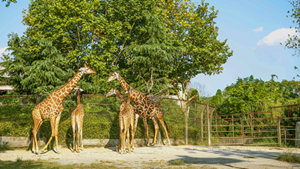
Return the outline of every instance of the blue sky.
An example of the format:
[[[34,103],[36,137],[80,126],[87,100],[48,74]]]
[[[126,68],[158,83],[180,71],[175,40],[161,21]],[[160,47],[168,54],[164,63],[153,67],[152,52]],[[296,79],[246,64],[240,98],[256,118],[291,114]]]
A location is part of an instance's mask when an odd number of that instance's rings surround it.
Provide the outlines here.
[[[202,95],[207,96],[214,95],[218,88],[222,90],[227,86],[237,81],[237,78],[244,78],[252,75],[255,77],[266,81],[271,79],[271,74],[276,74],[278,77],[277,81],[286,80],[291,80],[295,77],[297,73],[294,69],[294,66],[300,66],[300,57],[292,56],[293,51],[279,44],[286,39],[287,34],[291,31],[289,26],[293,26],[292,19],[286,17],[287,11],[291,9],[291,6],[288,0],[210,0],[209,3],[219,10],[218,16],[216,20],[216,24],[219,28],[219,39],[221,40],[228,39],[228,43],[233,52],[233,56],[229,58],[226,64],[224,64],[224,70],[222,74],[210,76],[199,75],[192,79],[192,87],[202,90]]]
[[[300,66],[300,57],[292,56],[293,52],[280,44],[286,37],[288,33],[291,33],[289,27],[293,25],[291,18],[286,18],[287,12],[291,7],[288,0],[206,0],[212,5],[219,10],[218,16],[216,20],[216,24],[219,28],[219,39],[223,41],[227,39],[230,47],[233,51],[233,56],[229,58],[226,64],[224,64],[224,70],[222,74],[210,76],[199,75],[192,79],[192,87],[202,91],[201,95],[208,96],[214,95],[218,88],[222,90],[227,86],[235,82],[239,77],[244,78],[252,75],[255,77],[266,81],[270,79],[272,74],[278,75],[278,81],[284,80],[291,80],[295,77],[297,72],[294,70],[294,66]],[[27,29],[21,22],[23,15],[21,11],[28,8],[29,0],[23,0],[6,8],[4,3],[0,3],[0,54],[7,46],[8,34],[13,32],[21,35]]]

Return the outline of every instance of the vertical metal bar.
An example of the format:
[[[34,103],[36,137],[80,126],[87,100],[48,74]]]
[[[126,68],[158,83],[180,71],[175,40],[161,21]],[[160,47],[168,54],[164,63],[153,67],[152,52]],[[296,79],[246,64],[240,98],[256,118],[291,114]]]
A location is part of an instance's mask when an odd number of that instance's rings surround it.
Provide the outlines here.
[[[285,141],[285,145],[287,145],[287,136],[286,129],[284,129]]]
[[[252,138],[253,136],[253,121],[251,113],[250,116],[250,121],[251,133]]]
[[[245,143],[244,138],[244,119],[241,119],[241,130],[242,140],[242,144],[244,144]]]
[[[281,131],[280,122],[280,118],[278,115],[277,126],[277,136],[278,140],[278,144],[281,148]]]
[[[209,106],[208,103],[206,106],[207,110],[207,120],[208,128],[207,126],[208,133],[207,131],[208,135],[208,146],[212,145],[211,144],[211,135],[210,126],[211,128],[210,123],[210,115],[209,110]]]
[[[218,138],[218,122],[217,115],[215,119],[216,119],[216,126],[215,124],[216,128],[216,135]]]
[[[205,109],[205,108],[204,106],[202,110],[201,111],[200,119],[201,118],[200,124],[201,132],[201,140],[202,142],[204,137],[203,126],[203,119],[204,121],[203,116],[203,112]]]
[[[232,126],[233,136],[233,138],[235,134],[234,129],[234,125],[233,114],[232,116]]]

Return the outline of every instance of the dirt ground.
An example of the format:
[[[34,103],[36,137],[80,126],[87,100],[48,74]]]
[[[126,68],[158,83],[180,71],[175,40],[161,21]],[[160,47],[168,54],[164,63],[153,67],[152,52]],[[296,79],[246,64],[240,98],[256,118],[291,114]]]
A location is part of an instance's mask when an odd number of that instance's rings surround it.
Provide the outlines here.
[[[220,146],[218,147],[196,146],[189,145],[187,146],[165,146],[139,147],[135,148],[134,152],[127,154],[120,154],[115,151],[115,148],[105,148],[101,147],[85,148],[85,150],[80,153],[72,153],[68,148],[61,148],[59,155],[52,150],[42,154],[36,155],[29,151],[21,149],[4,151],[0,153],[0,160],[5,161],[16,161],[17,159],[24,160],[43,160],[53,162],[58,162],[62,164],[87,164],[98,163],[109,164],[120,167],[141,168],[166,168],[170,167],[169,162],[179,160],[184,162],[184,165],[179,168],[188,166],[194,168],[202,167],[207,168],[253,168],[257,169],[274,168],[300,168],[300,164],[296,164],[278,161],[276,159],[280,154],[289,152],[300,156],[300,149],[255,147]]]

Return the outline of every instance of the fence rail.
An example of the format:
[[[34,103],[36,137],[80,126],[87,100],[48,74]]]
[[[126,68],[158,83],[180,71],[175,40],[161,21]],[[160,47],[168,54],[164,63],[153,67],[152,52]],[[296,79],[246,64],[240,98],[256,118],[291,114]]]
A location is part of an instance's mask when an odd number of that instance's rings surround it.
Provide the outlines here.
[[[283,144],[295,145],[295,141],[300,141],[296,137],[295,123],[291,123],[300,119],[300,104],[295,104],[291,105],[270,107],[270,111],[262,112],[237,113],[229,114],[223,114],[220,112],[216,112],[214,107],[204,103],[191,102],[188,116],[176,102],[185,101],[182,100],[160,96],[148,96],[150,97],[159,99],[159,103],[163,108],[166,116],[171,116],[173,111],[182,111],[180,115],[188,118],[185,130],[184,128],[185,133],[186,143],[189,143],[188,138],[192,136],[209,145],[276,145],[280,146]],[[48,95],[0,95],[0,98],[17,98],[44,97]],[[115,103],[103,102],[90,102],[86,101],[84,104],[88,106],[115,106]],[[6,103],[0,104],[0,108],[6,106],[33,106],[37,104],[28,102],[29,103]],[[83,101],[88,100],[90,98],[101,99],[107,98],[103,95],[91,94],[83,94],[82,97]],[[169,119],[169,122],[175,123],[184,123],[184,118],[176,116]],[[276,111],[280,109],[288,109],[287,115],[283,116]],[[174,101],[174,104],[164,105],[164,101],[168,101]],[[91,108],[90,113],[106,113],[96,110],[96,111]],[[291,109],[297,109],[297,113],[291,113]],[[68,95],[71,97],[75,95]]]

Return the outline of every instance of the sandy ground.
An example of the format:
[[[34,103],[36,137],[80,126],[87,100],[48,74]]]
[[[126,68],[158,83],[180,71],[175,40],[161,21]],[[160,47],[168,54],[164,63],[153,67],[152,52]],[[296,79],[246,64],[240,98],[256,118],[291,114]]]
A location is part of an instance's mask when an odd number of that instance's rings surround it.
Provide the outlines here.
[[[179,160],[184,161],[185,165],[180,167],[190,166],[198,168],[202,167],[207,168],[253,168],[257,169],[274,168],[300,168],[300,164],[296,164],[277,161],[276,157],[282,153],[290,152],[300,156],[300,149],[273,148],[259,147],[232,147],[228,146],[220,147],[194,146],[188,145],[190,146],[164,146],[142,147],[137,147],[132,153],[126,154],[120,154],[115,151],[115,148],[105,148],[101,147],[97,148],[87,148],[80,153],[72,153],[68,148],[61,148],[59,155],[53,151],[49,151],[43,154],[35,155],[30,151],[22,150],[22,149],[0,152],[0,160],[5,161],[16,161],[17,159],[26,160],[44,160],[54,162],[58,162],[62,164],[80,164],[102,163],[120,167],[145,168],[159,168],[170,167],[169,162],[175,160]]]

